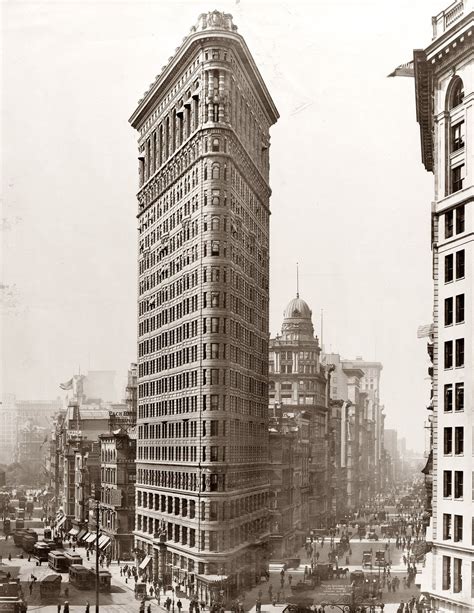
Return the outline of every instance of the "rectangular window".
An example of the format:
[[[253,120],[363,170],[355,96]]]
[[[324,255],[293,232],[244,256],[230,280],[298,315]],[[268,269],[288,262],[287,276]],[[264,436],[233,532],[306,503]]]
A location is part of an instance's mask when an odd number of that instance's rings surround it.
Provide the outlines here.
[[[453,410],[453,385],[451,384],[448,384],[444,385],[444,410],[445,412],[449,412]]]
[[[453,585],[453,592],[458,593],[462,591],[462,559],[457,558],[453,558],[453,572],[454,576]]]
[[[456,383],[455,388],[455,410],[458,411],[463,411],[464,409],[464,383]]]
[[[210,451],[210,461],[213,462],[217,462],[218,460],[218,447],[216,446],[211,446]]]
[[[454,214],[453,210],[452,210],[445,212],[445,238],[449,238],[453,236],[454,228]]]
[[[453,299],[454,298],[450,297],[445,299],[444,304],[444,324],[445,326],[452,325],[453,323]]]
[[[464,366],[464,352],[465,346],[464,339],[456,339],[455,344],[455,365],[456,367],[460,367]]]
[[[450,471],[444,471],[443,474],[443,496],[446,498],[451,497],[452,493],[452,472]]]
[[[453,342],[451,341],[446,341],[444,344],[444,367],[445,369],[452,368],[453,364]]]
[[[455,453],[456,455],[460,455],[464,453],[464,427],[460,426],[462,427],[455,427]]]
[[[456,208],[456,235],[465,231],[465,206],[463,205]]]
[[[463,498],[463,471],[455,471],[454,478],[454,498],[458,499]]]
[[[465,174],[464,172],[465,166],[462,164],[451,169],[451,193],[454,193],[463,189],[463,182]]]
[[[463,516],[459,515],[455,515],[454,518],[454,541],[457,542],[462,541],[463,535]]]
[[[456,296],[456,323],[460,323],[464,322],[465,314],[465,297],[464,293]]]
[[[451,152],[454,152],[464,147],[464,122],[462,121],[451,127]]]
[[[450,427],[445,427],[444,430],[444,445],[443,443],[444,454],[447,455],[452,454],[452,428]]]
[[[451,538],[451,515],[449,514],[443,514],[443,540],[450,540]]]
[[[457,252],[456,253],[456,279],[459,279],[464,278],[465,274],[465,250],[461,250]]]
[[[453,277],[454,271],[454,258],[453,254],[449,254],[447,255],[446,255],[444,260],[445,272],[445,283],[453,281],[454,275]]]
[[[451,559],[447,556],[443,556],[443,565],[442,588],[444,590],[449,590],[451,586]]]

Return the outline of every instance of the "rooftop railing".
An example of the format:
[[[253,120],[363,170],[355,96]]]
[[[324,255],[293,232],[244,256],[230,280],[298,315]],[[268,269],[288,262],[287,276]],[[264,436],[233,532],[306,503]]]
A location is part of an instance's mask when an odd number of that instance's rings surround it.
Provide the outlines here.
[[[433,39],[435,39],[443,34],[447,30],[457,21],[461,19],[464,14],[467,14],[470,8],[473,8],[473,0],[457,0],[447,8],[432,18],[433,32]]]

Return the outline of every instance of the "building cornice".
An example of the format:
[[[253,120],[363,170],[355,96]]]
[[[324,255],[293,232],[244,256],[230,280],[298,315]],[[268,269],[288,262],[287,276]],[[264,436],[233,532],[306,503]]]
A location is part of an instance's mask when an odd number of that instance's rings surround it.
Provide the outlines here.
[[[206,43],[216,44],[220,42],[231,46],[236,52],[253,86],[266,113],[270,125],[274,124],[279,118],[279,114],[247,46],[242,36],[234,32],[216,29],[211,29],[193,33],[185,39],[183,44],[151,85],[150,88],[139,102],[129,121],[134,128],[139,129],[152,109],[156,106],[171,86],[174,80],[181,72],[192,54],[203,48]]]

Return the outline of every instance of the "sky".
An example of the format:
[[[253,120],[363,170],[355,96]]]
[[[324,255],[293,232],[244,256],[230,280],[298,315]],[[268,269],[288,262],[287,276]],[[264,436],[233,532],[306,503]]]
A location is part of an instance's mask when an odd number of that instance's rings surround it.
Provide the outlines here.
[[[449,3],[435,0],[258,1],[254,0],[170,1],[10,1],[1,2],[2,53],[1,76],[2,273],[1,390],[23,399],[47,399],[59,396],[59,383],[88,370],[117,370],[124,385],[127,366],[136,359],[137,222],[135,217],[138,179],[136,136],[128,121],[139,99],[181,43],[200,13],[216,9],[230,12],[247,43],[281,116],[271,131],[271,252],[270,331],[273,336],[280,330],[284,308],[296,292],[296,265],[299,261],[300,294],[311,307],[317,335],[321,338],[321,310],[324,314],[323,348],[350,358],[382,361],[381,399],[385,406],[386,427],[397,428],[412,449],[423,450],[429,391],[425,340],[417,340],[417,326],[431,322],[432,306],[430,224],[433,176],[422,167],[413,78],[386,78],[396,66],[411,59],[413,49],[426,47],[431,39],[431,18]]]

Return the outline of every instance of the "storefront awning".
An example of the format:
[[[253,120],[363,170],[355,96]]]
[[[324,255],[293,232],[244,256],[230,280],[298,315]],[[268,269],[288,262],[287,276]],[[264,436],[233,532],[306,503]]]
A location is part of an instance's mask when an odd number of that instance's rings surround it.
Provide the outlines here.
[[[101,535],[99,539],[99,549],[103,549],[107,547],[110,543],[111,538],[105,535]]]
[[[96,534],[94,533],[89,533],[89,534],[85,540],[87,543],[91,543],[95,542],[96,538]]]
[[[75,528],[73,528],[69,530],[69,534],[73,536],[77,536],[79,533],[79,529]]]
[[[151,556],[147,555],[145,557],[140,564],[139,567],[142,570],[146,568],[151,561]]]
[[[67,517],[66,516],[62,516],[59,520],[56,525],[57,528],[59,528],[64,525],[67,519]]]
[[[228,575],[197,575],[197,578],[205,583],[210,584],[223,583],[228,579]]]
[[[86,536],[84,535],[88,534],[87,530],[83,529],[81,529],[77,536],[77,540],[81,540]]]

